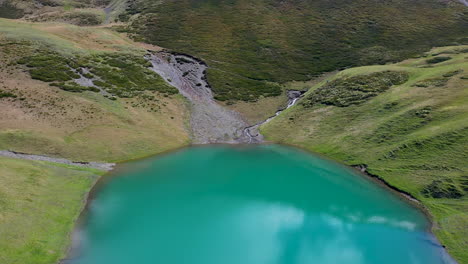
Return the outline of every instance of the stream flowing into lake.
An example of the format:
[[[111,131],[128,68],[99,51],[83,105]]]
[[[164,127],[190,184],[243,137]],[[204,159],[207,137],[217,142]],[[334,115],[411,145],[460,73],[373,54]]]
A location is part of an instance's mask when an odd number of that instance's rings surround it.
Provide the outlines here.
[[[276,145],[257,145],[239,146],[209,145],[183,149],[167,154],[122,165],[106,183],[101,185],[93,198],[76,234],[80,243],[73,258],[66,263],[81,264],[293,264],[432,264],[454,263],[428,230],[430,224],[421,212],[393,193],[350,168],[297,149]]]

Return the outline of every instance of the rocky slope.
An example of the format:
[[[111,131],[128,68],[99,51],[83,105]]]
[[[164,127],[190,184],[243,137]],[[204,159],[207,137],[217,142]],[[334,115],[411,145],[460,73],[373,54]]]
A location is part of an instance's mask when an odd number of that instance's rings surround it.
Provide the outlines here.
[[[148,56],[147,58],[153,65],[152,69],[159,74],[170,84],[177,88],[188,100],[190,104],[191,114],[191,119],[190,123],[191,127],[193,143],[197,144],[220,143],[241,143],[249,141],[242,132],[247,125],[238,113],[227,109],[218,104],[213,98],[212,92],[210,87],[206,80],[206,64],[195,58],[181,54],[175,54],[164,52],[159,52]]]

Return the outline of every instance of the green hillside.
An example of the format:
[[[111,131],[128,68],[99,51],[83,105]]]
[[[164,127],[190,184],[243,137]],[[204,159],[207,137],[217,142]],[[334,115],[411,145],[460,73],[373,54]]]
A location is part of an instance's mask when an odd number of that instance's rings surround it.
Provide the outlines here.
[[[421,201],[429,210],[435,222],[434,232],[452,255],[461,263],[468,263],[468,175],[468,68],[468,46],[433,49],[427,56],[408,60],[395,64],[352,68],[338,73],[310,89],[298,105],[288,110],[272,121],[264,125],[261,130],[268,140],[302,147],[315,152],[319,152],[349,165],[366,165],[369,173],[379,176],[392,185],[409,193]]]
[[[272,82],[284,82],[294,80],[308,80],[320,73],[357,65],[379,64],[391,61],[399,61],[436,46],[466,42],[466,28],[468,28],[468,9],[457,1],[391,0],[393,1],[365,0],[348,1],[332,0],[301,1],[297,0],[282,1],[272,0],[199,0],[162,1],[132,0],[125,14],[119,15],[122,20],[130,19],[130,26],[127,30],[133,33],[135,38],[177,51],[191,54],[205,59],[211,67],[208,71],[208,76],[218,100],[238,100],[255,101],[261,96],[271,96],[280,94],[280,87]],[[139,14],[133,18],[130,14]]]
[[[187,128],[188,111],[184,98],[158,76],[140,64],[147,49],[156,47],[144,46],[105,28],[84,28],[71,25],[54,23],[30,23],[4,19],[0,20],[0,149],[71,159],[75,161],[111,161],[116,162],[153,155],[189,144],[190,140]],[[57,263],[66,256],[71,234],[85,201],[86,196],[103,171],[46,162],[23,160],[0,157],[0,264],[48,264]],[[106,81],[97,89],[76,84],[72,80],[80,75]]]
[[[1,113],[0,148],[22,152],[60,157],[81,161],[121,161],[150,155],[185,145],[190,141],[186,126],[188,111],[183,98],[176,89],[164,82],[161,77],[147,68],[148,63],[143,57],[148,48],[158,49],[134,42],[115,32],[104,28],[85,28],[66,24],[50,23],[31,23],[0,19],[0,64],[5,66],[0,67],[0,109]],[[93,81],[94,86],[84,86],[72,80],[85,77]]]
[[[434,232],[460,264],[468,263],[468,40],[468,7],[454,0],[162,0],[0,0],[0,149],[84,161],[121,162],[160,153],[189,145],[193,138],[191,126],[193,110],[187,99],[151,69],[144,55],[166,49],[201,58],[208,64],[207,77],[215,96],[222,106],[236,111],[251,125],[265,119],[287,104],[286,90],[308,90],[299,103],[260,128],[267,141],[293,145],[324,154],[349,165],[358,165],[392,185],[414,196],[427,207],[434,220]],[[0,157],[0,264],[56,263],[65,256],[70,234],[89,190],[104,172],[50,163]]]

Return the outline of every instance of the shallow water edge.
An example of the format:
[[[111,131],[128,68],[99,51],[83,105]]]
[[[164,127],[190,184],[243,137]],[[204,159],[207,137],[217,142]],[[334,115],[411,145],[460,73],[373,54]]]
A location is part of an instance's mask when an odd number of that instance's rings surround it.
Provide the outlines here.
[[[151,156],[121,162],[116,165],[113,170],[100,177],[87,194],[84,200],[82,209],[79,216],[76,221],[74,230],[70,235],[71,242],[64,258],[58,263],[65,264],[75,257],[79,248],[79,238],[82,224],[83,224],[88,214],[90,204],[102,188],[110,181],[124,171],[129,163],[131,163],[147,159],[158,158],[162,156],[169,155],[190,148],[206,147],[211,145],[218,146],[226,146],[232,148],[244,149],[259,145],[245,144],[229,144],[221,143],[219,144],[196,144],[185,146],[175,149],[170,150]],[[424,214],[426,221],[428,224],[426,229],[433,237],[434,241],[438,246],[443,247],[433,234],[432,230],[434,226],[433,218],[423,203],[407,195],[409,194],[396,188],[389,184],[379,177],[365,172],[359,167],[353,167],[352,165],[348,165],[319,153],[314,152],[297,146],[285,144],[278,144],[270,142],[265,142],[260,145],[278,145],[301,151],[309,155],[311,154],[317,156],[322,159],[330,161],[341,167],[353,172],[353,174],[360,174],[363,178],[373,182],[382,188],[388,190],[400,199],[403,200],[413,208]],[[446,253],[448,257],[450,255]]]

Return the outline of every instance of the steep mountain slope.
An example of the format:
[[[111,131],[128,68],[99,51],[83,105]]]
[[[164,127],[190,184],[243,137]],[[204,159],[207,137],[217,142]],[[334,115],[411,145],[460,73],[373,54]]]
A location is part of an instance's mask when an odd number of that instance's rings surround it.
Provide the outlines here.
[[[440,240],[460,263],[468,263],[468,257],[466,249],[468,245],[468,169],[467,165],[468,153],[468,46],[433,49],[427,56],[389,65],[352,68],[341,72],[312,87],[299,104],[263,126],[261,130],[268,140],[299,146],[309,150],[321,153],[350,165],[357,165],[371,174],[382,178],[391,185],[411,194],[423,203],[429,210],[435,222],[434,231]]]
[[[124,20],[130,18],[130,26],[127,30],[134,33],[135,38],[202,58],[209,64],[208,77],[218,100],[237,100],[254,101],[263,96],[274,96],[280,94],[280,87],[273,82],[281,83],[293,80],[308,80],[320,73],[357,65],[376,64],[402,60],[434,46],[466,42],[466,28],[468,28],[468,10],[461,2],[453,1],[391,0],[393,1],[365,0],[350,1],[334,0],[281,1],[273,0],[196,0],[162,1],[132,0],[126,12],[119,17]]]
[[[164,82],[158,75],[146,68],[148,62],[143,58],[147,48],[153,48],[132,42],[109,30],[96,28],[88,29],[59,24],[36,24],[0,20],[1,54],[2,65],[8,65],[0,69],[0,91],[8,96],[1,97],[0,140],[0,149],[8,149],[22,152],[55,156],[82,161],[119,161],[145,156],[184,145],[189,142],[189,135],[185,127],[187,110],[184,98],[177,94],[177,90]],[[79,85],[72,79],[79,80]]]
[[[102,9],[111,2],[110,0],[83,0],[79,1],[67,0],[2,0],[0,3],[0,18],[23,18],[28,20],[37,22],[42,21],[47,21],[66,22],[78,25],[98,25],[105,21],[110,14],[107,13]],[[115,0],[112,2],[119,2]]]

